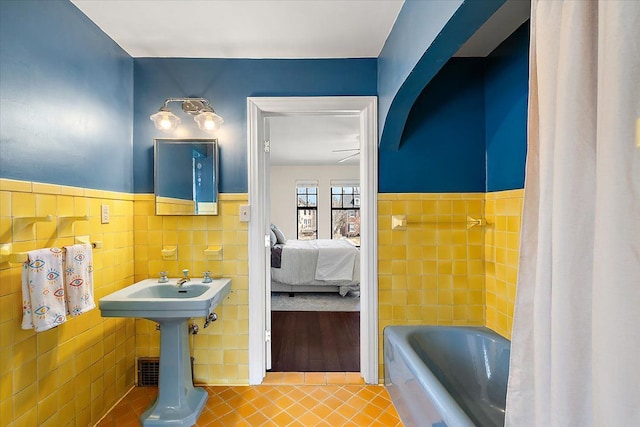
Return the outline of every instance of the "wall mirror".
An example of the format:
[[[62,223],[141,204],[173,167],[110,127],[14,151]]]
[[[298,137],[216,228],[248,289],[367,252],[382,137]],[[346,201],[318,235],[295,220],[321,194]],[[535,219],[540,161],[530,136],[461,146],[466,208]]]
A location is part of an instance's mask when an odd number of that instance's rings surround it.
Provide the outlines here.
[[[216,139],[154,139],[154,180],[156,215],[218,215],[218,145]]]

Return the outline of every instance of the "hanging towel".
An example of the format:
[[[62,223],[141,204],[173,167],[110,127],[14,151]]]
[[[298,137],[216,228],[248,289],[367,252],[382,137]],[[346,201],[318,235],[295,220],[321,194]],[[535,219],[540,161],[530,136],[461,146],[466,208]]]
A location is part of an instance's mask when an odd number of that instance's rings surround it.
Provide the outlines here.
[[[64,276],[65,290],[67,305],[67,313],[71,316],[77,316],[95,308],[93,281],[93,272],[92,249],[91,244],[86,243],[65,247],[65,272]]]
[[[63,264],[63,254],[59,248],[51,248],[31,251],[28,254],[28,260],[23,264],[22,277],[23,311],[22,329],[33,329],[37,332],[42,332],[60,325],[66,321],[65,295],[62,270]]]

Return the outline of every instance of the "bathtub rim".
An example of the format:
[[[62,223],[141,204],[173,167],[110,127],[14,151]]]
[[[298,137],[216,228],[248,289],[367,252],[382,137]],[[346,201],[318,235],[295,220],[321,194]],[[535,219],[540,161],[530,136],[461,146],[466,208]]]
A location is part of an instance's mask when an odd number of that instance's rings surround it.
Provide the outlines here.
[[[387,357],[387,343],[391,343],[395,355],[400,354],[405,364],[428,395],[431,400],[447,425],[459,427],[476,427],[475,423],[471,420],[451,395],[430,370],[411,346],[408,339],[409,335],[420,329],[445,329],[461,331],[461,330],[478,332],[506,339],[488,328],[481,326],[447,326],[425,325],[389,325],[384,328],[383,333],[383,355],[386,363]],[[388,382],[385,374],[385,387],[393,382]]]

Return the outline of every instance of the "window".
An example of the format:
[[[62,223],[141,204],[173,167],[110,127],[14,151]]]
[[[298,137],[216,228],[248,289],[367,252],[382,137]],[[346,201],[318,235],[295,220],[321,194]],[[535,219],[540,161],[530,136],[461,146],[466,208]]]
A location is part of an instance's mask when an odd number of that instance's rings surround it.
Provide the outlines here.
[[[317,197],[318,189],[317,185],[313,186],[304,184],[299,184],[296,191],[297,201],[297,239],[302,240],[310,240],[317,239],[318,232],[317,227]]]
[[[344,239],[348,240],[358,247],[360,244],[360,186],[348,185],[350,186],[331,186],[331,197],[332,239]]]

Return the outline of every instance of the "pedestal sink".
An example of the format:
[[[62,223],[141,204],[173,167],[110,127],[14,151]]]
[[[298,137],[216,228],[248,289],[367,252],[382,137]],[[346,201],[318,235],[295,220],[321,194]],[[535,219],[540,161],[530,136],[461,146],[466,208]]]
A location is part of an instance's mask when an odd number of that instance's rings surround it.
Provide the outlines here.
[[[98,300],[102,317],[121,317],[144,318],[160,323],[160,358],[158,398],[141,416],[142,426],[190,426],[194,425],[203,408],[207,398],[207,392],[201,387],[193,387],[188,338],[188,319],[194,317],[208,317],[219,303],[230,291],[231,279],[215,279],[209,284],[194,279],[180,287],[176,287],[177,279],[170,279],[168,283],[158,283],[158,279],[147,279],[106,296]]]

